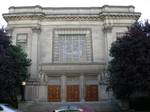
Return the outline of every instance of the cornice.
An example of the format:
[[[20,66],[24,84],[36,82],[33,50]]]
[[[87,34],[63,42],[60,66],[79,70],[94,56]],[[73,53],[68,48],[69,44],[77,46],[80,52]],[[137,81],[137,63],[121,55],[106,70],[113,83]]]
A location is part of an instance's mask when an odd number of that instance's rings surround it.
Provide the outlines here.
[[[105,69],[106,64],[104,63],[85,63],[71,64],[72,63],[64,64],[60,64],[62,63],[57,64],[53,64],[49,63],[50,64],[46,63],[41,63],[43,64],[40,64],[41,71],[45,71],[43,72],[54,74],[52,73],[56,74],[65,73],[63,74],[72,73],[78,73],[76,74],[81,73],[79,74],[84,73],[91,73],[89,74],[94,73],[99,73],[100,71]]]
[[[8,22],[9,21],[14,21],[17,20],[15,21],[20,20],[41,20],[43,18],[43,14],[13,14],[5,13],[7,14],[3,14],[4,19]]]
[[[77,65],[77,66],[82,65],[106,65],[106,63],[102,61],[103,62],[99,62],[85,63],[41,63],[40,66],[63,66],[64,64],[64,66],[68,65],[72,66]]]
[[[103,12],[105,13],[100,13],[100,15],[104,17],[106,19],[128,19],[132,18],[133,19],[138,20],[141,15],[141,13],[139,12],[128,13],[126,12],[127,13],[123,12],[125,13],[118,12],[120,13],[116,12]]]
[[[11,15],[7,14],[3,14],[4,19],[8,22],[8,21],[12,21],[27,20],[38,20],[42,21],[43,20],[58,21],[100,21],[108,19],[131,19],[138,20],[141,14],[141,13],[124,14],[118,13],[120,14],[112,13],[101,13],[103,14],[93,16],[92,14],[92,16],[86,15],[88,16],[84,15],[85,16],[79,15],[51,15],[35,14],[31,14],[25,15],[27,14],[23,15],[25,14],[16,15],[10,14]]]

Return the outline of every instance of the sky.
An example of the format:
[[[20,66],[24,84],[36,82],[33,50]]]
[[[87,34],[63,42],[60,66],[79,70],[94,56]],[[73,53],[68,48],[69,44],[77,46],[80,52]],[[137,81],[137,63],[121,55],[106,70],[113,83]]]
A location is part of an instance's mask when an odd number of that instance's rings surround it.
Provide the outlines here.
[[[7,24],[3,18],[2,15],[2,13],[7,13],[10,6],[30,6],[39,5],[43,7],[100,7],[104,5],[121,5],[125,6],[127,5],[131,5],[135,6],[135,11],[137,12],[141,12],[142,14],[139,20],[142,21],[146,21],[144,20],[150,19],[150,0],[2,0],[0,4],[0,26],[7,26]]]

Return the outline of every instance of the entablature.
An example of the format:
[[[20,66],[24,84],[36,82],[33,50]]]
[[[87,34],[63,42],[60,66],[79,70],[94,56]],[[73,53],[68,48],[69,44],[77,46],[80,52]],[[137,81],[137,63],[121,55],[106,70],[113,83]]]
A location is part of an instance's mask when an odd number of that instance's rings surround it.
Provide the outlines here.
[[[137,12],[134,12],[134,7],[132,6],[113,6],[105,5],[102,7],[53,7],[55,8],[49,7],[34,6],[30,6],[24,7],[26,6],[20,7],[10,7],[9,9],[9,13],[4,13],[3,15],[4,19],[8,22],[8,21],[29,20],[42,20],[61,21],[102,21],[108,19],[129,19],[131,18],[136,20],[140,17],[141,13]]]
[[[44,63],[39,65],[40,69],[39,67],[40,70],[45,72],[46,73],[54,74],[58,74],[62,73],[60,74],[67,73],[99,73],[99,72],[104,70],[106,67],[106,63],[86,63],[70,64],[56,64]]]

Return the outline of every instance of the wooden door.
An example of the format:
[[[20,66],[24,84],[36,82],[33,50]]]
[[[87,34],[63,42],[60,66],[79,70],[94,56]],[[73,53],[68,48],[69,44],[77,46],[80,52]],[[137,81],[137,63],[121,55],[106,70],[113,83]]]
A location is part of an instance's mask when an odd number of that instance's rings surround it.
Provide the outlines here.
[[[51,102],[57,102],[61,100],[60,92],[61,90],[60,89],[60,85],[48,85],[48,101]]]
[[[79,92],[80,92],[79,89],[79,85],[67,85],[67,101],[75,102],[76,101],[80,101]]]
[[[85,100],[88,101],[98,101],[98,85],[86,85],[86,91]]]

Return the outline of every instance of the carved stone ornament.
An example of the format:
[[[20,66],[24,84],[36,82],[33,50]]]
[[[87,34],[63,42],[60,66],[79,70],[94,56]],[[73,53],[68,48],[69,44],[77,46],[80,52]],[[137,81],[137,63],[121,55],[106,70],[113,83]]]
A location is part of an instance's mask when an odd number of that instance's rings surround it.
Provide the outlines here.
[[[40,83],[41,82],[45,82],[46,80],[46,74],[44,72],[40,71],[39,74]]]
[[[6,29],[6,33],[7,32],[9,36],[12,36],[13,28],[11,27],[7,27]]]

